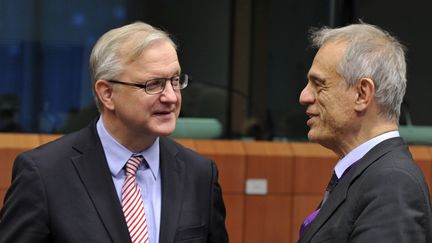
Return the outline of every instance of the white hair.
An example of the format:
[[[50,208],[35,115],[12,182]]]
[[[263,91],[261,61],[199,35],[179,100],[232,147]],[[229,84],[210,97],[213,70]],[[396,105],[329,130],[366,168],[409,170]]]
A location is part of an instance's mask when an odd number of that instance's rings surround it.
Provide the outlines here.
[[[318,48],[327,43],[340,41],[347,44],[346,50],[337,71],[345,80],[350,87],[362,78],[369,78],[373,80],[376,88],[375,98],[380,107],[382,114],[390,120],[399,120],[401,104],[406,90],[406,71],[405,48],[397,39],[385,31],[376,26],[364,23],[354,24],[344,27],[331,29],[327,27],[312,31],[311,35],[312,45]]]
[[[102,105],[97,95],[96,94],[94,85],[97,80],[107,80],[114,79],[123,72],[123,63],[126,61],[133,60],[140,56],[143,51],[153,43],[160,41],[166,41],[172,45],[176,50],[176,45],[167,33],[148,24],[141,22],[136,22],[119,28],[110,30],[101,36],[94,46],[90,56],[90,72],[92,80],[92,84],[93,94],[95,98],[96,104],[100,112],[102,112]],[[131,48],[124,52],[123,48],[126,42],[131,44]]]

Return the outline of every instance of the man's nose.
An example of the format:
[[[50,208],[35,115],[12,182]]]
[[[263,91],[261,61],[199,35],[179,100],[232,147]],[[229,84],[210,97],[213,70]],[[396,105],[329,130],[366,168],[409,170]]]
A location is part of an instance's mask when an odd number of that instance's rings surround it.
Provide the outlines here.
[[[166,102],[171,102],[175,103],[176,102],[178,98],[177,96],[177,92],[180,92],[175,90],[174,89],[170,81],[168,80],[162,93],[161,94],[161,101]]]
[[[300,95],[299,100],[300,104],[304,105],[308,105],[314,103],[315,99],[315,98],[311,90],[310,84],[308,83],[302,91]]]

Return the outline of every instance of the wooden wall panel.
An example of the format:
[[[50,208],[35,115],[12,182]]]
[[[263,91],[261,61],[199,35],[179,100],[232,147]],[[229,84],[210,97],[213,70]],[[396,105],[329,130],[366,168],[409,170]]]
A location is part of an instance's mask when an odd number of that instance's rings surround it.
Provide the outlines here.
[[[243,243],[243,234],[244,214],[245,208],[244,210],[245,199],[245,195],[235,194],[225,194],[223,195],[226,208],[227,215],[226,220],[227,229],[229,234],[229,239],[231,243]]]
[[[332,175],[334,167],[338,160],[336,155],[330,151],[317,144],[307,143],[289,143],[291,144],[294,157],[294,193],[299,194],[308,194],[321,195],[324,191]]]
[[[175,139],[176,142],[190,149],[195,150],[195,144],[193,139]]]
[[[293,212],[292,220],[291,237],[292,235],[291,242],[294,243],[298,240],[300,227],[303,222],[310,214],[316,210],[318,206],[322,199],[322,196],[310,195],[295,195],[293,198],[293,204],[292,208]]]
[[[221,185],[227,211],[227,217],[226,221],[228,233],[230,238],[230,242],[237,243],[246,242],[243,240],[244,210],[244,185],[246,170],[246,165],[245,152],[242,144],[240,141],[216,140],[194,140],[195,151],[215,161],[218,167],[219,173],[219,181]]]
[[[247,196],[246,199],[245,210],[246,214],[244,224],[245,222],[244,229],[244,242],[251,243],[257,243],[266,242],[266,231],[264,226],[267,220],[267,202],[266,197],[262,196]]]
[[[244,193],[244,184],[246,172],[246,164],[245,153],[243,145],[240,141],[216,140],[195,140],[195,150],[199,153],[215,161],[219,170],[219,180],[224,193]]]
[[[289,143],[263,142],[243,142],[246,153],[247,165],[247,179],[257,178],[262,179],[267,179],[268,183],[268,194],[261,196],[246,196],[245,227],[245,238],[244,242],[289,242],[291,238],[290,235],[291,222],[290,218],[292,213],[291,209],[293,177],[293,155]]]
[[[9,148],[18,149],[16,148],[24,149],[28,149],[33,148],[39,145],[40,144],[39,135],[37,134],[32,134],[10,133],[0,133],[0,148],[5,148],[3,149]]]
[[[293,154],[291,147],[288,143],[264,142],[245,142],[244,147],[246,152],[247,166],[246,178],[260,178],[267,179],[268,183],[268,193],[291,193],[293,190],[292,186],[293,184]]]
[[[237,243],[272,242],[295,243],[298,237],[299,228],[304,219],[315,210],[321,200],[333,169],[338,159],[333,152],[324,148],[317,144],[303,143],[255,142],[246,142],[231,140],[209,140],[175,139],[181,144],[215,161],[219,169],[219,178],[222,188],[227,211],[227,225],[230,238],[230,242]],[[12,164],[17,154],[56,139],[62,135],[36,134],[0,134],[0,208],[11,179]],[[409,146],[414,158],[424,173],[431,189],[432,183],[432,146]],[[247,178],[263,178],[268,180],[268,195],[245,195],[245,182]]]
[[[12,172],[13,163],[17,155],[28,149],[21,148],[17,149],[9,148],[0,148],[1,159],[0,164],[0,189],[7,189],[9,186],[11,182]]]
[[[3,205],[3,203],[6,193],[7,189],[4,189],[0,188],[0,209]]]
[[[429,187],[430,191],[432,187],[432,155],[430,152],[430,148],[426,146],[415,146],[411,145],[409,148],[412,154],[414,159],[422,170]]]
[[[40,144],[45,144],[49,142],[53,141],[63,136],[62,134],[40,134],[39,138],[40,140]]]
[[[5,192],[10,185],[11,181],[12,173],[12,169],[13,163],[17,155],[20,153],[38,146],[40,142],[38,134],[22,134],[8,133],[0,134],[0,189],[2,192],[0,195],[0,207],[3,206],[3,200]]]
[[[283,243],[285,242],[290,243],[292,238],[290,233],[291,231],[292,203],[292,196],[284,195],[269,195],[265,196],[246,196],[246,209],[244,241],[246,243],[263,243],[267,242],[270,243],[277,242]]]

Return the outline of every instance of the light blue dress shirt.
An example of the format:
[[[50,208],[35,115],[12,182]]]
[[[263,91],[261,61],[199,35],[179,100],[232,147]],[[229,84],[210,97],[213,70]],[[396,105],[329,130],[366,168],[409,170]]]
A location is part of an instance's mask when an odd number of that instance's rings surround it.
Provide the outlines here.
[[[375,137],[371,139],[360,145],[350,152],[345,156],[336,164],[335,169],[336,176],[340,179],[346,169],[359,160],[368,152],[374,147],[378,144],[385,140],[396,137],[400,136],[398,131],[392,131],[385,133]]]
[[[159,138],[147,149],[139,153],[133,153],[115,140],[108,132],[105,128],[101,117],[99,119],[96,125],[97,131],[100,138],[116,190],[118,197],[121,203],[121,193],[122,187],[126,178],[126,174],[124,167],[129,158],[134,154],[143,156],[149,165],[148,169],[142,165],[139,167],[136,175],[137,181],[141,189],[141,190],[149,235],[149,243],[159,243],[159,237],[161,210],[161,178],[159,168],[160,161]]]

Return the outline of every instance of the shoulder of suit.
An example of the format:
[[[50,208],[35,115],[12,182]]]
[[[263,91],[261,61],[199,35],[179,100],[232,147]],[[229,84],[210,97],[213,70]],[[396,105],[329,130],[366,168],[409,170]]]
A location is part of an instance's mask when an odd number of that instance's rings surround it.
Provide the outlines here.
[[[62,157],[66,156],[70,157],[74,154],[81,152],[73,148],[76,146],[84,148],[89,144],[95,144],[96,137],[91,135],[91,130],[87,127],[78,131],[68,134],[62,136],[54,140],[41,145],[25,152],[24,153],[28,154],[32,157],[45,158]]]

